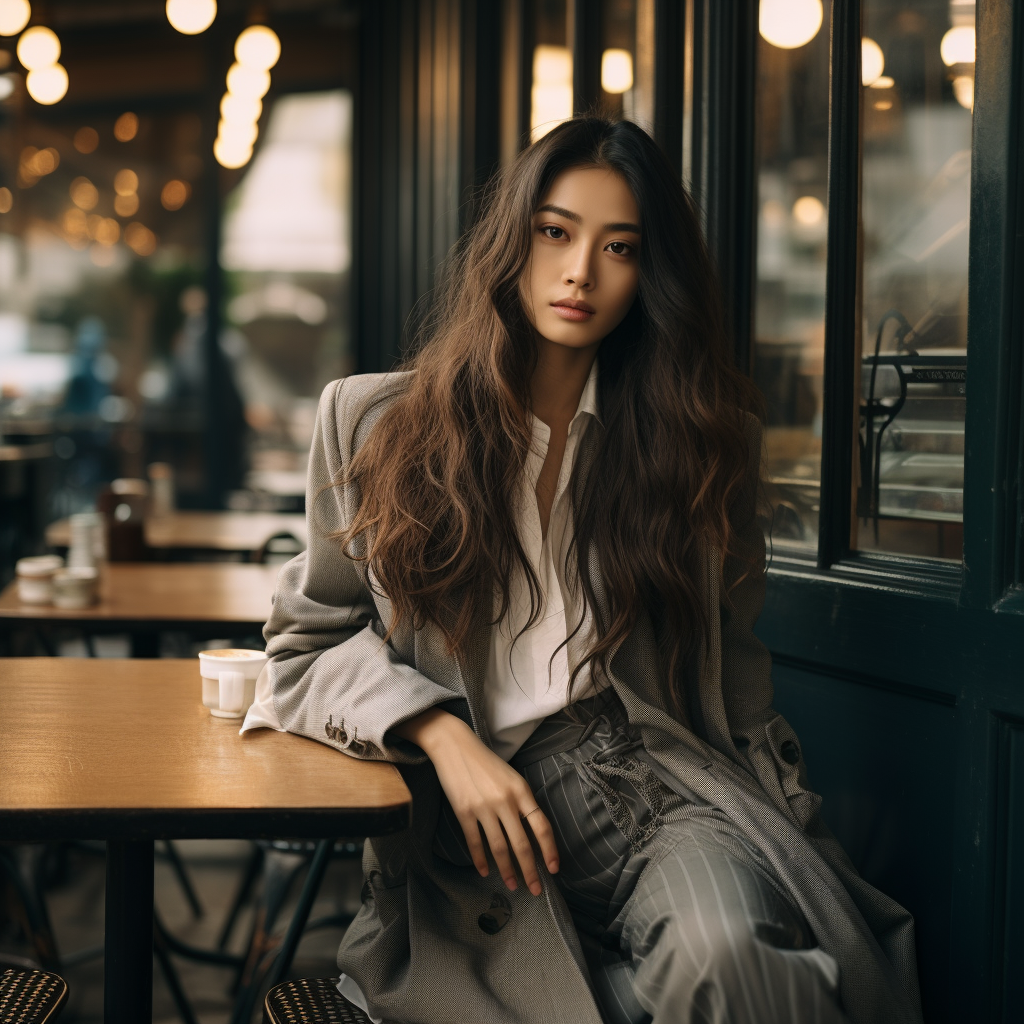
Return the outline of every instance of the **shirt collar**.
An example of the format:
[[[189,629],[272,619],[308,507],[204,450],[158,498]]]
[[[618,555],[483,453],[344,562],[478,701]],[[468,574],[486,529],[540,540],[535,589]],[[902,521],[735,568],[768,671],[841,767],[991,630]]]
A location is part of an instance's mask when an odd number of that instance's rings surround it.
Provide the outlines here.
[[[575,414],[569,425],[568,431],[570,437],[585,428],[584,418],[589,415],[603,426],[598,409],[598,393],[597,389],[598,373],[597,359],[595,358],[586,382]],[[540,439],[546,446],[550,437],[550,427],[536,416],[531,414],[531,420],[534,437]]]
[[[573,424],[583,414],[590,414],[598,423],[602,423],[598,408],[598,359],[595,358],[583,390],[577,410],[572,422]]]

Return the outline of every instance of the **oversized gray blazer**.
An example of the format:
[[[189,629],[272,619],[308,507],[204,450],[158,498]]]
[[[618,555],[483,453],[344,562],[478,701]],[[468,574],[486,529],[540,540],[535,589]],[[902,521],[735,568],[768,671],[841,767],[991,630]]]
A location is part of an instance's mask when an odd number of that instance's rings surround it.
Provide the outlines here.
[[[601,1024],[579,943],[565,903],[540,862],[544,894],[534,898],[523,885],[508,894],[495,870],[482,879],[471,865],[447,861],[433,846],[441,796],[434,770],[418,748],[390,732],[394,726],[437,704],[465,719],[487,741],[482,692],[490,627],[482,616],[464,660],[449,657],[437,627],[399,628],[385,645],[381,638],[393,620],[389,601],[369,589],[362,563],[349,559],[329,536],[350,524],[359,497],[352,485],[333,488],[381,412],[407,382],[408,374],[354,376],[328,385],[321,398],[311,453],[307,500],[310,547],[282,568],[266,636],[274,704],[283,727],[357,757],[397,762],[414,796],[411,828],[367,843],[362,908],[342,940],[338,966],[358,983],[375,1015],[409,1024]],[[670,715],[660,683],[653,627],[648,619],[640,622],[610,661],[611,680],[661,777],[725,812],[764,854],[804,914],[823,950],[839,962],[841,1000],[853,1024],[916,1024],[921,1021],[912,917],[862,880],[818,816],[820,798],[808,789],[796,735],[773,707],[769,654],[752,633],[764,596],[764,573],[751,573],[724,598],[725,590],[743,571],[732,559],[721,569],[714,551],[705,552],[702,585],[711,632],[706,657],[692,668],[686,722]],[[732,514],[741,542],[763,564],[764,540],[753,511],[761,448],[760,429],[751,417],[749,487]],[[478,921],[498,891],[511,901],[511,919],[496,935],[483,932]],[[588,473],[603,427],[592,420],[579,448],[575,472]]]

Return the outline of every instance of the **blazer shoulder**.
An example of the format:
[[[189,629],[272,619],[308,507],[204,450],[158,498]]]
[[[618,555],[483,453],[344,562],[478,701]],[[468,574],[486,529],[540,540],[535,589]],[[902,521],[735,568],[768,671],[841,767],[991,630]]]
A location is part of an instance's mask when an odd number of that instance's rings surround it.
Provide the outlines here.
[[[412,374],[408,371],[353,375],[333,381],[325,387],[320,400],[320,415],[325,427],[335,432],[341,449],[349,458],[362,442],[373,425],[390,402],[408,387]]]

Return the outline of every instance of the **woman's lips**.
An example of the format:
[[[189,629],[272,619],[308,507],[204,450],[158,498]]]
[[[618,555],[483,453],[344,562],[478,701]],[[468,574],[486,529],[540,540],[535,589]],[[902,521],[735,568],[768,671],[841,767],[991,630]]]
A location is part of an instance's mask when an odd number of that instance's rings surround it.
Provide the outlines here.
[[[587,321],[596,314],[590,311],[562,305],[554,304],[552,308],[558,316],[566,320],[577,322]]]

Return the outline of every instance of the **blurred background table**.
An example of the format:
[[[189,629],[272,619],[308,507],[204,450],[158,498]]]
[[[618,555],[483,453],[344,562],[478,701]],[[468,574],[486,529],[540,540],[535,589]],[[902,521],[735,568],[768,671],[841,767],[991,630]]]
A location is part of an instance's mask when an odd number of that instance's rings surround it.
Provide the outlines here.
[[[260,635],[271,610],[273,591],[280,566],[218,562],[210,563],[112,563],[104,568],[99,603],[84,609],[67,610],[48,605],[23,604],[19,600],[16,580],[0,592],[0,633],[30,628],[45,635],[73,626],[88,634],[130,632],[134,656],[156,656],[160,630],[182,630],[199,639]]]
[[[205,552],[240,553],[253,561],[267,540],[278,534],[292,534],[303,546],[308,542],[305,515],[298,513],[278,513],[231,511],[176,511],[166,515],[147,519],[145,525],[146,545],[170,557]],[[55,548],[68,548],[70,541],[69,520],[63,519],[50,523],[45,532],[46,543]]]
[[[33,658],[4,660],[0,674],[0,758],[0,831],[6,840],[105,839],[107,843],[104,1021],[135,1024],[152,1019],[153,839],[293,836],[301,838],[388,834],[408,826],[411,796],[396,768],[385,763],[360,761],[305,738],[262,729],[239,737],[238,721],[214,719],[201,703],[198,664],[194,659],[149,661]]]

